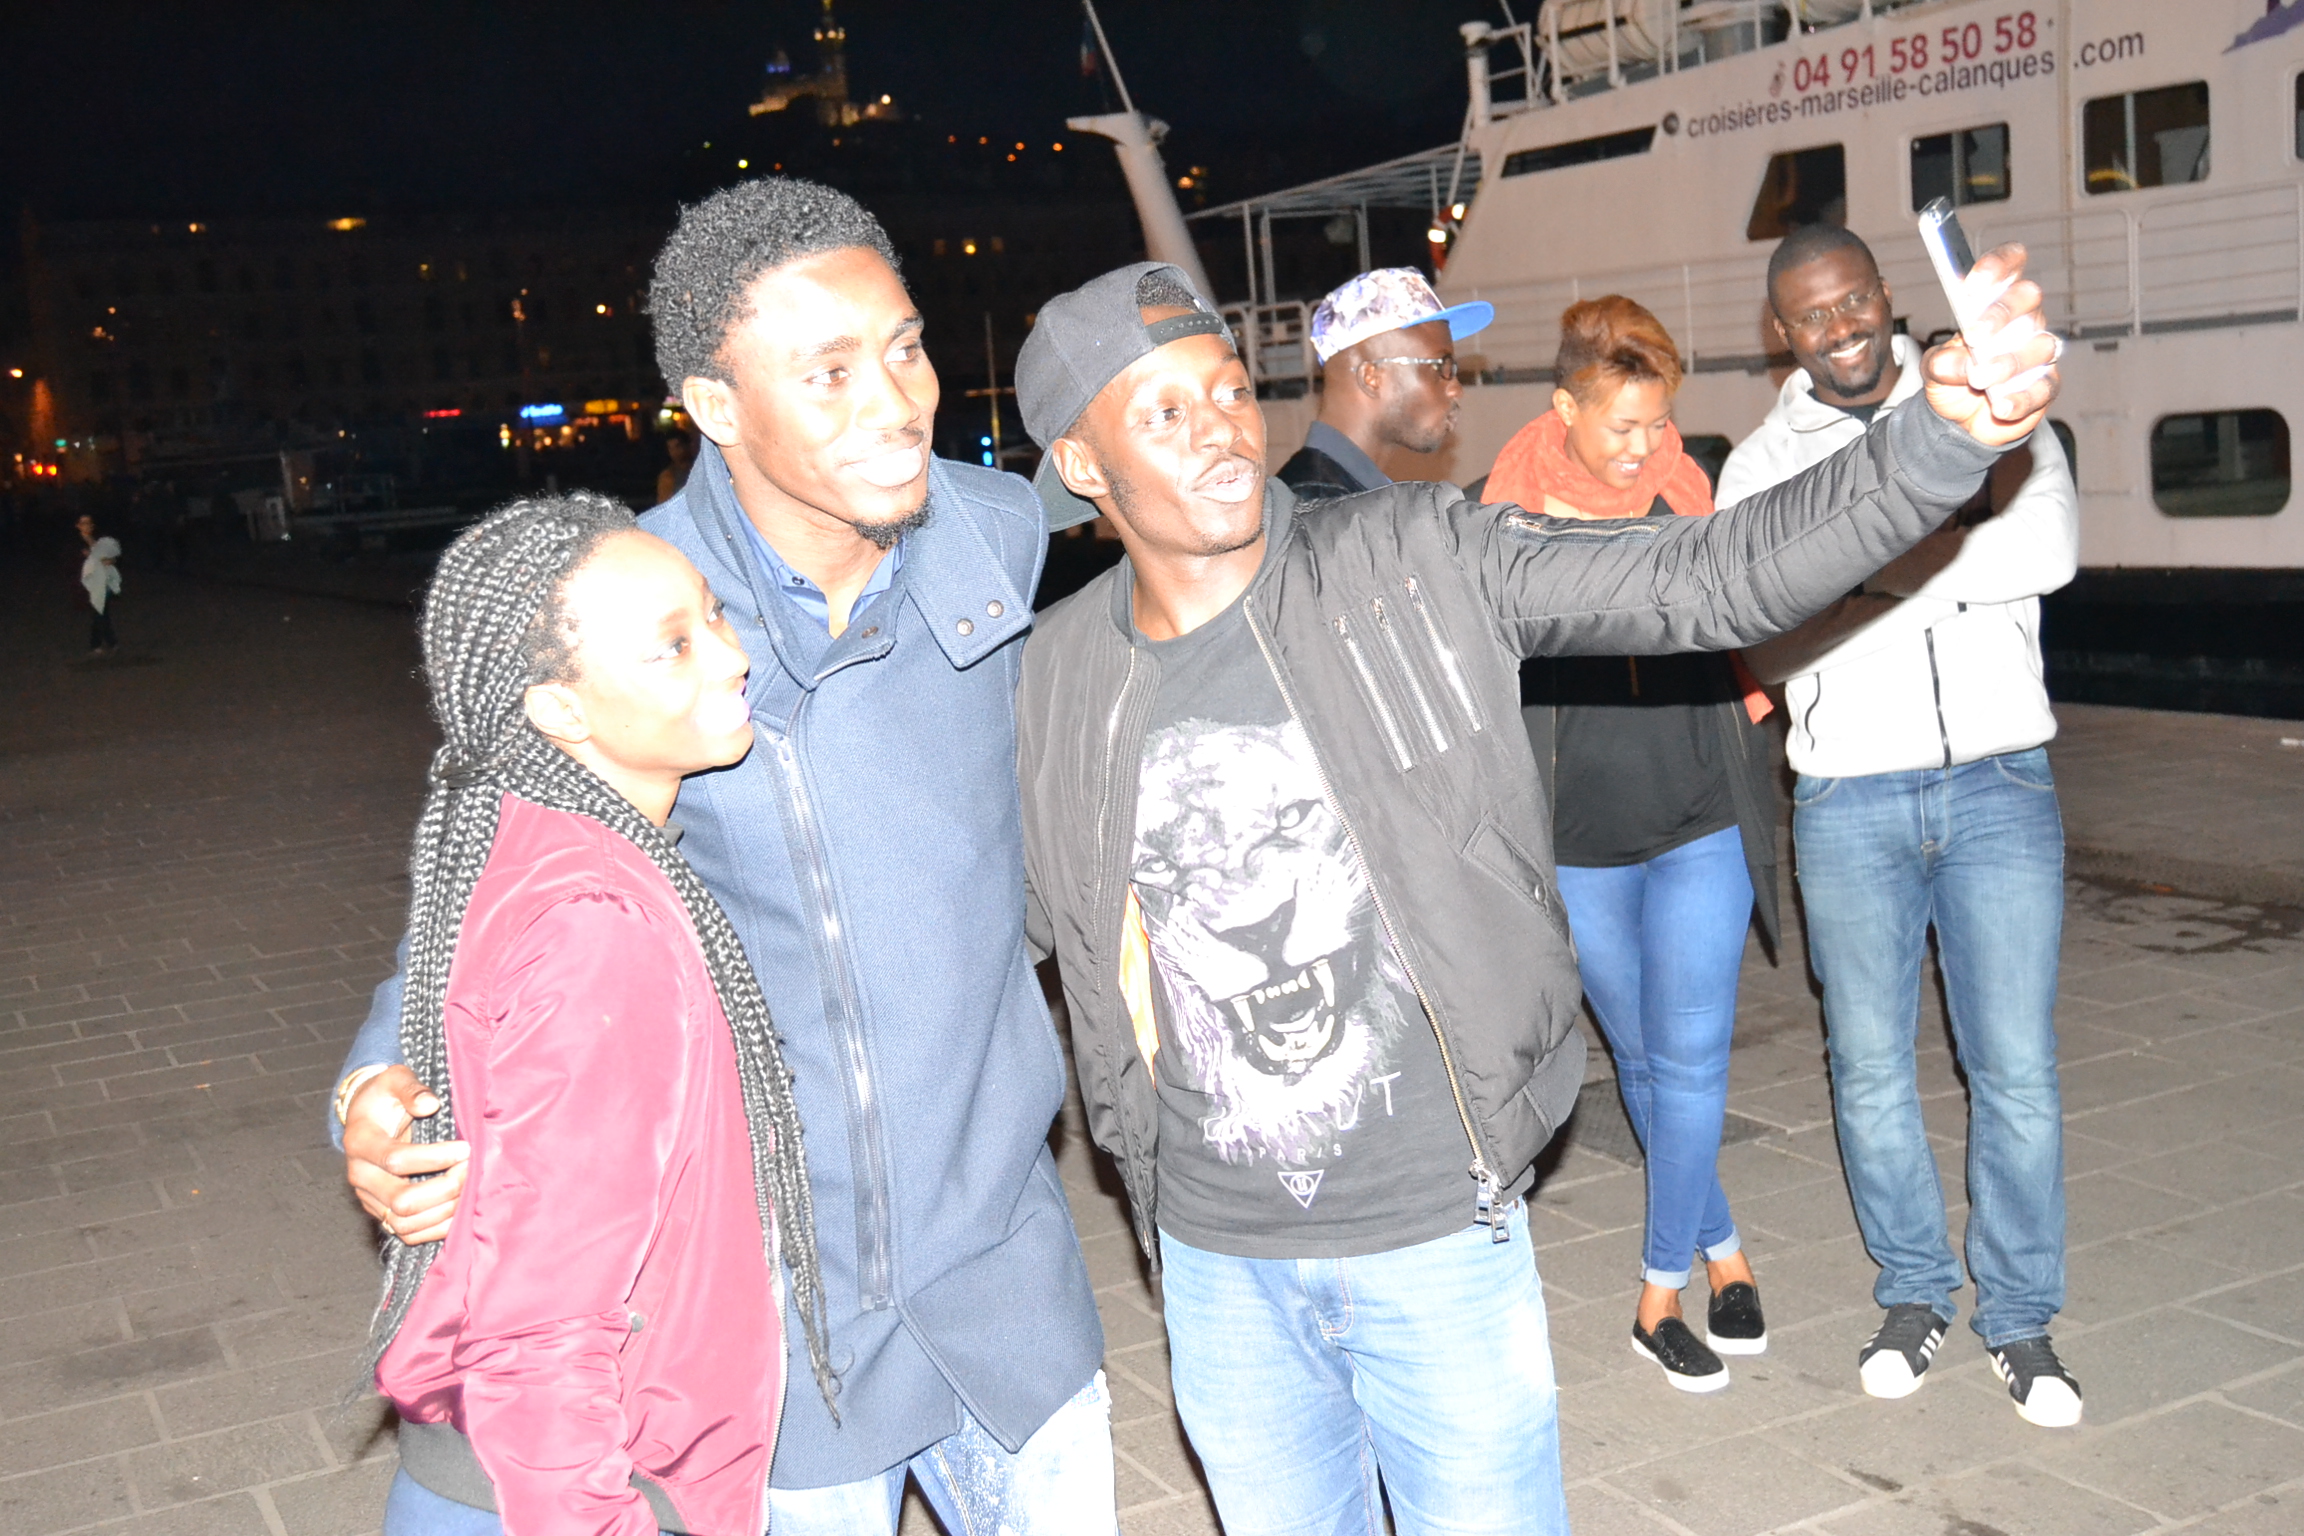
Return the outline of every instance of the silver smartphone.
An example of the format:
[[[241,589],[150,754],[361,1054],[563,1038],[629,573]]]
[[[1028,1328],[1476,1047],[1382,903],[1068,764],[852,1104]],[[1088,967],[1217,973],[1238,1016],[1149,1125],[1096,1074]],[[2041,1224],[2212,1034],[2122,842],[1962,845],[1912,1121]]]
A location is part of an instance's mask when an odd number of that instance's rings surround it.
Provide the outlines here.
[[[1918,214],[1918,232],[1958,324],[1964,334],[1994,296],[1973,294],[1966,281],[1974,264],[1974,254],[1951,202],[1941,197],[1928,203]]]

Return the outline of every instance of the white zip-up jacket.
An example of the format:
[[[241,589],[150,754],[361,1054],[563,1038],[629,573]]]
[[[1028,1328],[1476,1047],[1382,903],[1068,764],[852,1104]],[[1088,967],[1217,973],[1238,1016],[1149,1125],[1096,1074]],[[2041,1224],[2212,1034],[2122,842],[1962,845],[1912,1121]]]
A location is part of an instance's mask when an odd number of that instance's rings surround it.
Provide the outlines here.
[[[2030,439],[2031,469],[1998,513],[1969,528],[1953,556],[1886,611],[1786,678],[1789,762],[1803,776],[1842,777],[1952,766],[2038,746],[2055,736],[2056,723],[2046,694],[2039,641],[2040,597],[2072,580],[2078,555],[2077,494],[2067,460],[2053,432],[2040,430]],[[1830,456],[1866,431],[1857,418],[1817,400],[1806,371],[1794,371],[1764,422],[1733,451],[1721,474],[1715,499],[1723,509]],[[1884,412],[1923,388],[1919,347],[1902,335],[1891,340],[1901,377],[1880,409]]]

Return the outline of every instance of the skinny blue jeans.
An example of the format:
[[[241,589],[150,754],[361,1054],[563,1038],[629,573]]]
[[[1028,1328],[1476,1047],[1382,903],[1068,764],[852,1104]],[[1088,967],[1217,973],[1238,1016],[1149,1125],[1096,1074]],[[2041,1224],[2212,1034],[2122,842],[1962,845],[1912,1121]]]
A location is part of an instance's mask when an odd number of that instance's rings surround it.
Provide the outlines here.
[[[1978,1293],[1971,1325],[1990,1348],[2042,1334],[2063,1303],[2065,1218],[2054,1009],[2063,907],[2063,833],[2046,752],[2033,749],[1948,768],[1796,782],[1794,828],[1813,966],[1822,985],[1839,1142],[1860,1228],[1880,1272],[1873,1294],[1881,1307],[1920,1302],[1951,1319],[1962,1272],[1951,1246],[1938,1170],[1923,1123],[1914,1067],[1918,1006],[1928,928],[1934,924],[1954,1044],[1969,1089],[1967,1267]]]
[[[1163,1297],[1177,1410],[1207,1476],[1227,1536],[1384,1536],[1387,1496],[1396,1536],[1567,1536],[1555,1384],[1544,1302],[1522,1206],[1507,1212],[1508,1242],[1477,1225],[1407,1248],[1344,1258],[1254,1260],[1201,1251],[1162,1232]]]
[[[1677,1291],[1689,1282],[1693,1254],[1720,1261],[1742,1247],[1717,1171],[1739,979],[1754,899],[1739,829],[1731,826],[1634,866],[1558,868],[1559,885],[1580,959],[1584,988],[1615,1060],[1619,1092],[1645,1160],[1646,1218],[1642,1279]]]

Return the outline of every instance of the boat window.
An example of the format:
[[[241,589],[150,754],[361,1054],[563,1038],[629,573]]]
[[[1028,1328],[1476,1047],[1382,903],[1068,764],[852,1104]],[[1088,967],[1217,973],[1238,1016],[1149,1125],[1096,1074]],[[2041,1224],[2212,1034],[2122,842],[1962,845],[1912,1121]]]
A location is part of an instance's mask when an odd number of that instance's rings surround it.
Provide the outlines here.
[[[1747,224],[1747,240],[1775,240],[1802,226],[1820,223],[1844,227],[1847,221],[1845,155],[1840,143],[1779,153],[1771,157]]]
[[[2149,441],[2153,497],[2161,512],[2174,517],[2227,517],[2268,516],[2279,512],[2288,500],[2290,484],[2290,437],[2282,414],[2269,408],[2166,416],[2156,423]]]
[[[2077,445],[2074,430],[2063,420],[2051,418],[2049,424],[2064,453],[2070,475],[2076,484],[2078,476]]]
[[[1912,209],[1916,212],[1939,197],[1958,206],[2006,199],[2010,196],[2009,131],[2005,122],[1944,134],[1913,138],[1910,149]]]
[[[1651,149],[1656,129],[1651,126],[1513,152],[1505,157],[1499,175],[1510,177],[1646,153]]]
[[[2085,103],[2082,122],[2085,187],[2091,195],[2207,180],[2210,170],[2209,86],[2201,81],[2094,99]]]

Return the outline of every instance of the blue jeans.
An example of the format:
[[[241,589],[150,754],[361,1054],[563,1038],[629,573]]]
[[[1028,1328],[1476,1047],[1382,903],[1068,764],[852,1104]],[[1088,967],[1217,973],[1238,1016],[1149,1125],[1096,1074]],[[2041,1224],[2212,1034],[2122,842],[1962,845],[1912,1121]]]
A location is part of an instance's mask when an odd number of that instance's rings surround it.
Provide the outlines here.
[[[1296,1260],[1244,1259],[1199,1250],[1162,1232],[1163,1288],[1176,1406],[1208,1479],[1227,1536],[1382,1536],[1387,1494],[1397,1536],[1566,1536],[1568,1528],[1559,1456],[1556,1392],[1545,1309],[1523,1210],[1513,1208],[1508,1242],[1495,1243],[1485,1227],[1472,1227],[1426,1243],[1366,1256]]]
[[[1967,1263],[1978,1293],[1972,1325],[1990,1347],[2042,1334],[2064,1299],[2064,1211],[2060,1102],[2053,1018],[2064,894],[2062,827],[2046,752],[2036,748],[1950,768],[1796,782],[1794,827],[1813,965],[1823,990],[1839,1143],[1867,1250],[1882,1269],[1873,1294],[1881,1307],[1921,1302],[1949,1319],[1962,1274],[1950,1245],[1938,1170],[1923,1127],[1913,1056],[1927,928],[1934,923],[1954,1042],[1969,1088]]]
[[[1560,866],[1557,877],[1580,960],[1584,989],[1614,1057],[1620,1096],[1645,1158],[1646,1212],[1643,1280],[1676,1291],[1688,1283],[1693,1252],[1719,1261],[1742,1247],[1717,1172],[1739,979],[1754,900],[1740,832],[1733,825],[1636,865],[1604,868]]]
[[[503,1536],[504,1528],[499,1515],[451,1500],[416,1483],[405,1471],[398,1471],[389,1487],[383,1525],[383,1536]]]
[[[770,1489],[770,1527],[775,1536],[895,1536],[908,1472],[914,1475],[946,1531],[962,1536],[1115,1536],[1117,1525],[1109,1395],[1102,1370],[1015,1452],[1009,1453],[970,1417],[959,1431],[877,1477],[822,1489]]]

